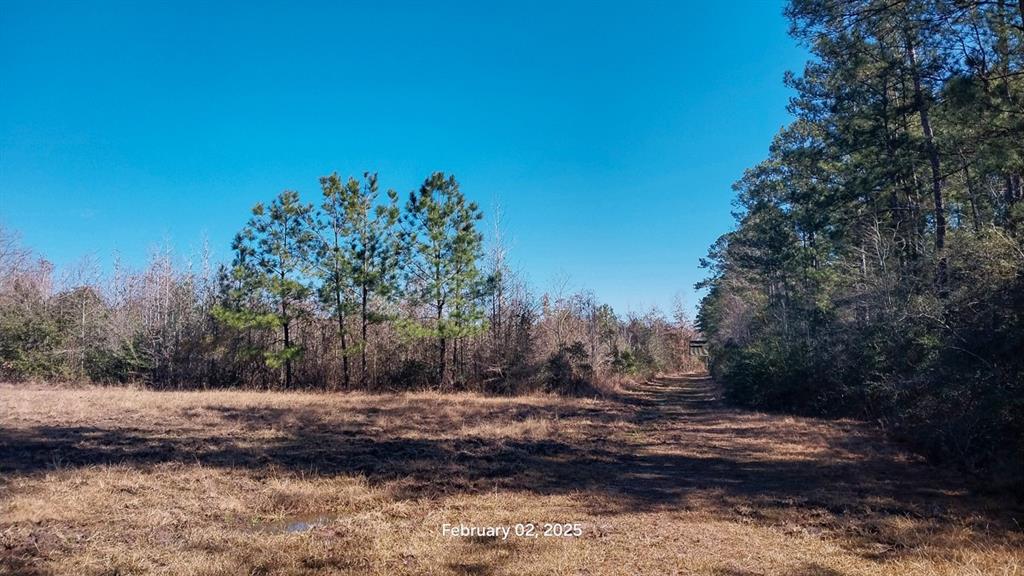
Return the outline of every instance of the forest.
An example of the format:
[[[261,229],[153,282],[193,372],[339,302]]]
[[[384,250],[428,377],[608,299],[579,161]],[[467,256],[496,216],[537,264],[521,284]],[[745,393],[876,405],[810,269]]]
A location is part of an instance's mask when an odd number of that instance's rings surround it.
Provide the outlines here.
[[[713,373],[734,403],[765,409],[872,420],[931,455],[983,475],[989,484],[1005,486],[1024,479],[1024,70],[1024,3],[997,1],[902,2],[795,0],[786,9],[792,33],[813,55],[801,74],[787,76],[794,120],[776,135],[767,157],[735,183],[737,227],[717,240],[703,264],[709,274],[698,322],[710,340]]]
[[[455,177],[438,172],[432,175],[402,203],[394,189],[381,194],[377,174],[367,173],[361,178],[321,177],[319,196],[311,203],[290,190],[252,208],[251,218],[232,243],[233,261],[217,265],[206,253],[185,261],[168,250],[156,250],[145,270],[131,271],[115,262],[113,274],[103,274],[96,259],[87,259],[55,279],[52,264],[23,247],[14,231],[0,230],[0,378],[143,384],[157,389],[222,388],[349,390],[472,390],[503,394],[543,391],[596,395],[614,388],[618,380],[697,366],[685,348],[694,331],[681,298],[670,319],[657,310],[621,317],[589,292],[568,293],[565,283],[538,298],[508,264],[499,230],[485,252],[480,208],[464,196]]]

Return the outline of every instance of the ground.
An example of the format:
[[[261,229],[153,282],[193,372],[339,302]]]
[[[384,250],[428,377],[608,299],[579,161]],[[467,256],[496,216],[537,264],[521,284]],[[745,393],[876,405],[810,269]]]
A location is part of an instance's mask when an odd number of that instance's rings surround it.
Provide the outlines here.
[[[863,423],[771,415],[727,408],[707,377],[660,377],[606,399],[571,399],[543,395],[511,398],[423,393],[394,395],[273,393],[237,391],[158,392],[133,389],[0,385],[0,574],[475,574],[579,574],[590,575],[657,574],[830,576],[871,574],[1024,575],[1024,542],[1019,511],[1004,499],[974,495],[962,478],[910,456]],[[444,536],[443,525],[512,526],[510,538]],[[579,523],[582,536],[543,536],[544,523]],[[514,525],[535,524],[536,538],[515,536]]]

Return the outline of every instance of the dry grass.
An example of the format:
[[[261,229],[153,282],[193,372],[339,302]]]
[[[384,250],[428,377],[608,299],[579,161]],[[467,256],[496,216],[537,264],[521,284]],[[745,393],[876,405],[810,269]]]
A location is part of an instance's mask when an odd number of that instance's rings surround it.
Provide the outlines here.
[[[0,574],[552,574],[859,575],[867,574],[1024,575],[1024,541],[1011,506],[970,495],[960,480],[899,451],[862,424],[758,414],[722,408],[709,381],[697,378],[665,378],[627,391],[618,399],[590,400],[537,396],[507,399],[466,394],[336,395],[240,392],[155,392],[126,389],[71,389],[0,386]],[[556,522],[582,522],[580,538],[452,538],[441,536],[442,523],[480,525]]]

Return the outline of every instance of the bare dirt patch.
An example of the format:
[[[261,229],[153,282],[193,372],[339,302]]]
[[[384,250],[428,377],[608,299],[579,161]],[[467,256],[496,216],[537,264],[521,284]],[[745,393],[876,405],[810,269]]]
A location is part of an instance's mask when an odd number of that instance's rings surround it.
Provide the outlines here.
[[[1005,502],[973,496],[961,479],[902,452],[862,423],[766,415],[723,407],[710,380],[697,377],[659,378],[613,399],[593,400],[552,397],[493,398],[469,394],[336,395],[244,392],[156,392],[117,388],[61,389],[0,386],[0,574],[705,574],[709,575],[1012,574],[1024,573],[1024,538],[1019,530],[1020,512]],[[442,535],[443,524],[510,526],[525,523],[581,523],[581,537],[450,538]]]

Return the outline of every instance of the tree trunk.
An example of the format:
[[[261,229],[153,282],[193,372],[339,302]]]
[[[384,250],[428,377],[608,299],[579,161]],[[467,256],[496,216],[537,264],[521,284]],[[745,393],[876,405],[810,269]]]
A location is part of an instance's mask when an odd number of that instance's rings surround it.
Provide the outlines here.
[[[344,311],[340,287],[337,288],[335,292],[341,353],[342,359],[343,382],[345,390],[350,388],[350,380],[345,321]]]
[[[368,326],[368,288],[364,282],[361,288],[361,380],[364,387],[368,385],[367,354],[368,340],[367,342]]]
[[[965,185],[967,189],[971,209],[972,227],[975,233],[980,232],[980,218],[977,205],[976,194],[971,178],[969,167],[965,156],[961,153],[961,158],[963,158],[964,166],[963,170],[964,174]]]
[[[945,295],[946,289],[947,261],[944,253],[946,229],[946,222],[943,205],[942,182],[938,149],[935,143],[929,115],[929,107],[923,93],[915,48],[912,41],[908,36],[906,43],[913,84],[915,105],[918,111],[931,171],[931,184],[934,206],[935,228],[935,247],[938,264],[936,280],[940,296]]]
[[[285,388],[290,390],[292,379],[292,369],[290,356],[288,352],[290,345],[290,323],[287,317],[287,300],[282,297],[281,304],[281,310],[283,329],[285,356]]]
[[[458,380],[461,375],[461,368],[459,360],[459,337],[457,336],[452,339],[453,352],[452,350],[452,365],[453,379]]]
[[[1012,232],[1015,227],[1015,223],[1013,217],[1014,206],[1018,198],[1020,190],[1020,175],[1010,174],[1006,176],[1005,194],[1006,212],[1006,227]]]
[[[286,389],[290,389],[292,380],[292,366],[290,357],[287,352],[290,346],[289,322],[284,322],[283,326],[284,338],[284,344],[286,353],[285,360],[285,385]]]
[[[439,338],[438,357],[438,363],[437,386],[443,387],[446,368],[446,340],[441,329],[441,325],[443,310],[443,303],[437,304],[437,326]]]

